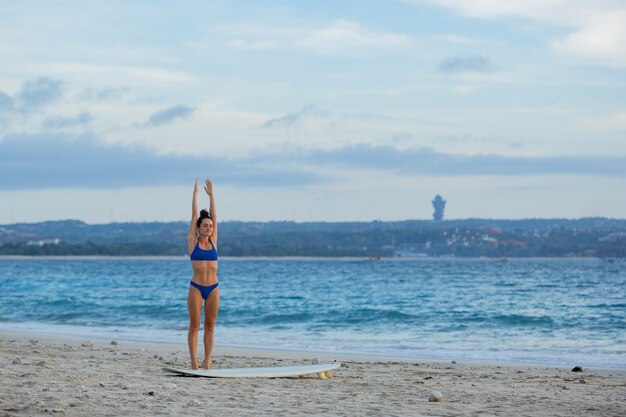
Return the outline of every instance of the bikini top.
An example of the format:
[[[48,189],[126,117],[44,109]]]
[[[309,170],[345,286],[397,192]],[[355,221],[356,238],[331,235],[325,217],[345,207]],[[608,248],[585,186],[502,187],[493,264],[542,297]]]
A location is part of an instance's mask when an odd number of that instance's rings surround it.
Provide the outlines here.
[[[197,260],[206,261],[218,261],[218,254],[214,244],[211,241],[212,248],[209,250],[204,250],[199,247],[199,242],[197,242],[195,247],[190,256],[190,259],[193,261]]]

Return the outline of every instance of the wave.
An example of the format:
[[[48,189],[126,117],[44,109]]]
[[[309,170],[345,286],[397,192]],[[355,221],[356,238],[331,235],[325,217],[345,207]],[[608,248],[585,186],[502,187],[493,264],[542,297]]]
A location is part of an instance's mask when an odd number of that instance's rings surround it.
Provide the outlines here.
[[[516,327],[552,327],[556,324],[549,316],[535,316],[519,314],[497,314],[492,316],[484,315],[475,315],[464,318],[459,321],[483,324],[491,326]]]

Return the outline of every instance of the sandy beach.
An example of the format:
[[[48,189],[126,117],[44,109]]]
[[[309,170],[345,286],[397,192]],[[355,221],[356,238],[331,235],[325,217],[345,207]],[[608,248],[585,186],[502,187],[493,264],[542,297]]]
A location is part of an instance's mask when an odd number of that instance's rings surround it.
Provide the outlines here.
[[[398,416],[515,415],[538,416],[626,416],[626,369],[586,369],[578,373],[562,367],[480,363],[384,360],[356,356],[314,355],[309,353],[266,351],[216,347],[213,368],[291,365],[338,359],[344,363],[331,380],[322,380],[313,375],[302,378],[251,379],[218,379],[179,377],[163,372],[162,366],[187,367],[186,345],[103,340],[19,333],[2,333],[0,337],[0,416],[38,416],[42,415],[87,416],[217,415],[228,416],[255,415],[371,415]],[[444,396],[442,402],[429,402],[429,395],[436,390]]]

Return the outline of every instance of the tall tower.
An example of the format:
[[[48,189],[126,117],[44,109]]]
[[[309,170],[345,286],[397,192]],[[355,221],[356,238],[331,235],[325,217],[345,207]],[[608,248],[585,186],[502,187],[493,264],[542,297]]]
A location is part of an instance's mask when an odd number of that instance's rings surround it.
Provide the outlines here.
[[[434,208],[433,219],[435,221],[442,221],[444,216],[444,210],[446,202],[440,195],[436,195],[434,199],[432,200],[432,204]]]

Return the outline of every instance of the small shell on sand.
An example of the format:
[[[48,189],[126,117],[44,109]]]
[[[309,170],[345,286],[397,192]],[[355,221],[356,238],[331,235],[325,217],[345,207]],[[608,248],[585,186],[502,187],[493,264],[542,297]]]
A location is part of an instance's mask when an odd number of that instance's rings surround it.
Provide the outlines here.
[[[113,340],[109,343],[112,345],[116,345],[120,344],[115,340]]]
[[[22,360],[20,356],[15,356],[12,362],[12,364],[22,364]]]
[[[164,389],[173,391],[177,390],[177,388],[176,384],[172,383],[166,383],[161,387]]]
[[[93,341],[86,341],[81,344],[82,347],[95,347],[96,345],[97,344]]]
[[[428,402],[442,402],[443,400],[443,396],[440,392],[436,391],[432,391],[429,396]]]

